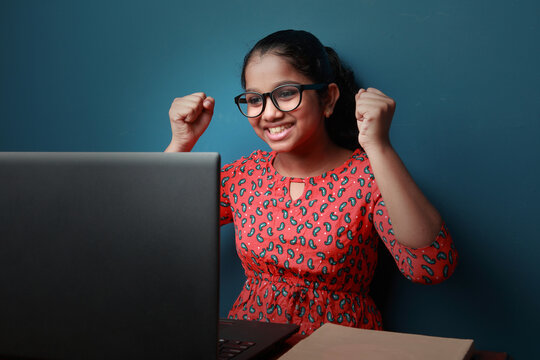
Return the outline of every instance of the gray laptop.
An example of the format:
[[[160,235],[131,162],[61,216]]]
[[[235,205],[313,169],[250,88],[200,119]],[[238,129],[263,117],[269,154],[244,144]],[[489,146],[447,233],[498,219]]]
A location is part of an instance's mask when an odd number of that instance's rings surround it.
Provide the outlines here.
[[[218,201],[220,157],[215,153],[0,153],[0,358],[33,359],[215,359],[218,355],[218,332],[240,337],[246,324],[227,322],[220,324],[231,330],[218,330],[219,272],[219,216]],[[291,327],[279,330],[270,343],[285,338],[297,329]],[[250,358],[258,353],[253,339],[246,351],[235,358]],[[267,342],[273,330],[263,330],[262,343]]]

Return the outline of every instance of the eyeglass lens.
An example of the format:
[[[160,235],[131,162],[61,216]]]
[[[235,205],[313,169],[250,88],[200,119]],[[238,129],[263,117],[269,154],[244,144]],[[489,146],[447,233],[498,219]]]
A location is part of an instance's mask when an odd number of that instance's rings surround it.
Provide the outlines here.
[[[270,95],[274,103],[280,111],[290,111],[299,106],[301,98],[300,92],[298,88],[294,86],[282,86],[275,89]],[[243,114],[249,117],[255,117],[260,115],[263,111],[263,110],[265,100],[262,94],[248,92],[241,95],[238,101],[238,106]]]

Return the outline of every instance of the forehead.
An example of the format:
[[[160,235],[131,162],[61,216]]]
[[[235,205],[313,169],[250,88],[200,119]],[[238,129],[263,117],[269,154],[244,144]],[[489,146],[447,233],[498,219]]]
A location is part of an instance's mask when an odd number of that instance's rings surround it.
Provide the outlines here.
[[[267,53],[263,55],[254,54],[249,61],[246,67],[245,71],[246,89],[250,90],[269,91],[277,86],[287,82],[307,84],[311,83],[311,80],[299,72],[290,64],[286,58],[272,53]]]

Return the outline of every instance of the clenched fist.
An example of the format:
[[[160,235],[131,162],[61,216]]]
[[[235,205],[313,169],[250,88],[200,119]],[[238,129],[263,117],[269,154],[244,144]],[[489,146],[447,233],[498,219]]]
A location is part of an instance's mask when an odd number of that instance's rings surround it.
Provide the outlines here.
[[[203,91],[175,99],[170,107],[169,114],[172,132],[172,138],[171,143],[166,151],[190,151],[194,146],[199,138],[207,128],[211,120],[214,110],[215,100],[211,97],[207,97]]]
[[[359,133],[358,140],[363,149],[368,152],[370,148],[383,145],[389,145],[389,131],[396,105],[394,100],[378,90],[373,88],[359,90],[355,97],[356,101],[356,116]]]

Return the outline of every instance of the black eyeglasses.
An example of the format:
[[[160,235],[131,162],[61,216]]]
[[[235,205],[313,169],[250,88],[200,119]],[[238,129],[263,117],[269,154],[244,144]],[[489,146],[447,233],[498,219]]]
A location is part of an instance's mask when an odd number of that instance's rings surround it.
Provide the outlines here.
[[[256,92],[246,92],[239,95],[234,98],[236,104],[243,115],[249,118],[260,116],[264,111],[266,104],[266,98],[269,97],[276,108],[281,111],[288,112],[296,109],[300,105],[302,98],[302,92],[305,90],[317,90],[325,88],[329,85],[325,83],[320,83],[318,84],[303,85],[297,84],[287,84],[279,86],[272,91],[263,94]]]

